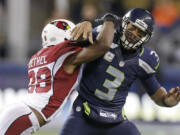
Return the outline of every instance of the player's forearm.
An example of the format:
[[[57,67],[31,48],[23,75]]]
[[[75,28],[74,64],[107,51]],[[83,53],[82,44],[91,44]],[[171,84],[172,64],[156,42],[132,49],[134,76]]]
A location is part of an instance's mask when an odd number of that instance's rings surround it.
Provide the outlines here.
[[[152,97],[151,97],[156,104],[160,106],[167,106],[164,102],[165,98],[167,94],[166,89],[162,87],[160,87]]]
[[[100,46],[98,47],[102,49],[101,51],[103,51],[100,53],[105,53],[104,50],[106,51],[107,50],[111,47],[110,46],[112,43],[114,36],[114,23],[110,21],[105,21],[107,22],[104,22],[102,30],[98,35],[96,40],[95,45],[96,45]]]
[[[152,98],[155,102],[157,104],[161,106],[168,107],[172,107],[178,104],[178,103],[180,99],[180,92],[177,90],[179,90],[178,86],[177,88],[172,88],[167,92],[166,93],[166,89],[162,87],[160,87],[152,97]]]
[[[103,23],[103,27],[102,30],[98,35],[96,39],[96,40],[93,45],[92,45],[87,48],[83,49],[84,50],[80,53],[83,55],[82,59],[85,59],[81,61],[84,62],[89,62],[96,59],[101,56],[105,54],[109,49],[113,41],[114,37],[114,23],[110,21],[106,21]]]
[[[105,21],[103,25],[102,31],[98,34],[97,40],[93,43],[94,44],[88,47],[84,48],[83,49],[83,50],[76,55],[71,62],[71,64],[78,65],[82,63],[89,62],[96,59],[104,54],[109,50],[110,46],[112,43],[114,36],[114,23],[110,21]]]

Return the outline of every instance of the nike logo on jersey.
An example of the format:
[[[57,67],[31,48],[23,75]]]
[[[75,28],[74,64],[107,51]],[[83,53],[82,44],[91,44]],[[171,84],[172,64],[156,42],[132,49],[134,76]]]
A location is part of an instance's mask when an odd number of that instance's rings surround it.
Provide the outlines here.
[[[37,66],[42,65],[47,63],[46,56],[39,56],[41,57],[36,57],[31,59],[28,65],[29,69],[30,68]]]

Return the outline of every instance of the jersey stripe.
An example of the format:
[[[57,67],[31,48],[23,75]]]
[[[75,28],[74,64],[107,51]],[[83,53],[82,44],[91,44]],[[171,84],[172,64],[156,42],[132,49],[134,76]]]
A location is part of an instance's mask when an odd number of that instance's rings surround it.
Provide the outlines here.
[[[53,76],[55,76],[56,72],[59,70],[62,65],[64,61],[67,57],[75,52],[76,51],[72,51],[70,52],[69,52],[60,57],[56,62],[55,66],[54,64]]]
[[[141,59],[139,59],[139,66],[144,69],[145,72],[149,74],[155,73],[155,70],[152,69],[150,65]]]
[[[32,124],[29,118],[30,112],[29,114],[23,115],[17,118],[11,125],[6,132],[5,135],[19,135],[25,130],[32,126]],[[16,127],[21,126],[18,128]],[[22,124],[23,121],[24,124]]]

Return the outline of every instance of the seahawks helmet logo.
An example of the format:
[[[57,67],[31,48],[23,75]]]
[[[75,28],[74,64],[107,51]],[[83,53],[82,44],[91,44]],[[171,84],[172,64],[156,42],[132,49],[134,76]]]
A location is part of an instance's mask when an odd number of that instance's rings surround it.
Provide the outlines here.
[[[147,31],[145,30],[149,27],[148,26],[145,22],[142,21],[144,20],[136,19],[135,23],[137,23],[135,24],[139,26],[138,27],[144,31]]]

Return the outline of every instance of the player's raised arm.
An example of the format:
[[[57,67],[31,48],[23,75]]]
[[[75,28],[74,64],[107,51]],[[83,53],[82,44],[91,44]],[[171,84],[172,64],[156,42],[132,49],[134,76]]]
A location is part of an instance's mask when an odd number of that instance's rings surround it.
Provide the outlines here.
[[[155,101],[155,103],[161,106],[170,107],[174,106],[178,104],[180,100],[180,94],[179,87],[173,88],[172,88],[167,92],[166,93],[166,89],[162,87],[161,86],[151,98]]]
[[[177,105],[180,101],[180,94],[179,87],[173,88],[172,88],[169,90],[168,91],[160,84],[155,76],[155,69],[152,74],[146,76],[148,76],[148,77],[143,79],[142,82],[146,88],[146,90],[151,97],[151,98],[157,105],[167,107],[171,107]],[[153,57],[150,58],[153,59]],[[148,64],[147,65],[148,67]],[[152,64],[151,65],[152,67]],[[150,65],[149,66],[150,68]]]
[[[145,71],[146,72],[142,72],[141,77],[143,76],[143,78],[141,78],[142,83],[143,83],[146,88],[146,90],[151,97],[154,102],[158,105],[167,107],[171,107],[176,105],[179,103],[180,99],[180,94],[179,87],[173,88],[167,91],[158,81],[155,75],[156,72],[158,68],[160,62],[159,61],[159,57],[157,53],[154,50],[148,49],[147,48],[144,54],[140,56],[139,63],[140,70],[141,69]],[[142,64],[143,63],[145,64]]]
[[[171,107],[177,105],[180,101],[180,94],[179,87],[173,88],[172,88],[169,90],[168,91],[162,86],[161,85],[156,78],[155,75],[150,75],[150,76],[142,81],[144,85],[147,89],[146,89],[148,93],[151,97],[151,98],[157,105],[167,107]]]
[[[93,45],[89,46],[90,47],[83,48],[83,50],[77,54],[71,59],[70,63],[74,65],[78,65],[82,63],[91,61],[101,56],[107,52],[111,45],[114,37],[114,33],[115,23],[117,21],[118,17],[115,15],[108,13],[104,15],[100,20],[103,20],[103,26],[101,31],[98,35],[96,39],[96,41],[94,41]],[[78,23],[78,27],[74,32],[73,30],[73,37],[76,39],[82,34],[84,35],[82,36],[86,38],[87,36],[86,32],[87,33],[92,33],[92,30],[90,22],[86,21],[79,24]],[[89,34],[88,35],[90,36],[90,40],[92,38],[91,36],[93,35]],[[80,32],[75,32],[78,29],[79,31]],[[83,34],[84,33],[85,32],[85,34]]]

